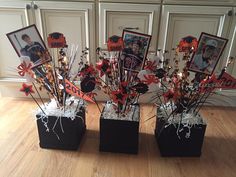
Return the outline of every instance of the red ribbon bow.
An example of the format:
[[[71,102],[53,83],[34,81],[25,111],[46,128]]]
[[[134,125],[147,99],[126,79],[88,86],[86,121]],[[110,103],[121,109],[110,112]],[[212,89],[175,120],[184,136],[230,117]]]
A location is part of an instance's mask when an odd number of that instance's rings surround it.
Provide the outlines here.
[[[147,61],[147,66],[146,64],[145,69],[152,71],[155,71],[157,68],[157,62],[155,61]]]
[[[18,74],[23,77],[23,75],[24,77],[27,72],[32,78],[33,76],[33,74],[31,68],[32,64],[30,62],[28,66],[27,65],[25,61],[22,61],[24,62],[20,64],[17,68],[17,69],[21,71],[18,71]]]
[[[155,75],[151,74],[149,75],[144,75],[145,80],[141,81],[147,84],[148,85],[152,84],[153,83],[159,83],[159,80]]]
[[[116,103],[124,104],[126,99],[127,99],[128,96],[129,95],[124,93],[120,90],[116,90],[118,91],[113,91],[111,92],[112,96],[112,100]]]

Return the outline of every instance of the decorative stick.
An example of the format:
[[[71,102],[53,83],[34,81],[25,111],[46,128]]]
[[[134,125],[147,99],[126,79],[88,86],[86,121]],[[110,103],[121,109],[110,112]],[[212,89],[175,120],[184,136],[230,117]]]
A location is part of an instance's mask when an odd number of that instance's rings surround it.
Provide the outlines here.
[[[77,113],[77,110],[79,106],[79,100],[75,110],[75,113]]]
[[[66,101],[66,92],[64,88],[63,95],[63,102],[64,112],[65,114]]]
[[[68,76],[70,76],[70,74],[73,64],[75,61],[77,53],[78,48],[78,44],[75,49],[75,52],[73,47],[72,57],[71,55],[71,61],[70,59],[71,62],[69,66],[68,72]]]
[[[95,104],[96,104],[98,108],[100,113],[102,113],[102,112],[95,97],[93,95],[93,98],[95,102]]]
[[[165,112],[167,117],[169,116],[167,112],[167,108],[165,107],[162,101],[160,96],[158,94],[157,96],[158,98],[161,103],[162,106],[163,104],[164,112]]]
[[[31,93],[29,93],[34,101],[35,101],[38,106],[45,115],[46,115],[46,114],[41,107],[37,101],[33,96]]]
[[[205,97],[203,101],[200,101],[197,107],[194,111],[195,111],[195,115],[197,115],[200,110],[208,97],[209,97],[212,92],[211,90],[210,93],[209,91],[206,97]],[[201,105],[199,104],[202,103]],[[200,106],[199,107],[199,105],[200,105]]]
[[[210,92],[205,92],[204,94],[205,96],[205,93],[209,93],[208,94],[204,99],[202,103],[200,99],[200,101],[198,105],[199,106],[197,111],[196,112],[197,107],[194,111],[197,113],[194,114],[197,114],[199,112],[206,100],[210,95],[213,91],[215,87],[214,85],[213,90],[212,88]],[[222,77],[227,68],[227,66],[225,66],[222,70],[220,74],[217,79],[218,80],[220,80]],[[200,106],[199,105],[201,102],[202,104]]]
[[[132,116],[132,120],[131,118],[132,121],[134,119],[134,115],[136,108],[135,106]]]
[[[40,94],[39,93],[38,89],[37,88],[34,83],[33,81],[32,83],[41,101],[45,108],[46,108],[46,107]]]
[[[54,91],[54,95],[55,95],[58,101],[59,101],[59,96],[57,92],[56,84],[56,80],[54,75],[54,71],[52,70],[50,70],[53,80],[54,85],[53,83],[52,86],[52,87]]]

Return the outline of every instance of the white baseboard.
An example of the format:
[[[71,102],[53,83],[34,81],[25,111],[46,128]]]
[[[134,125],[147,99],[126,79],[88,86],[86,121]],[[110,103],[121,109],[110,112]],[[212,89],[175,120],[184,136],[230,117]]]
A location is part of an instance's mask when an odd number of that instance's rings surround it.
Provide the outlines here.
[[[236,90],[232,90],[224,91],[226,90],[222,91],[218,91],[217,94],[213,95],[208,98],[206,104],[204,105],[216,106],[235,107],[236,107]],[[22,98],[26,98],[25,94],[24,93],[19,91],[22,85],[22,82],[0,82],[0,96],[3,97],[9,97]],[[149,94],[141,95],[140,98],[139,102],[142,103],[150,103],[151,97],[154,95],[151,93],[147,93]],[[97,98],[96,96],[97,101],[99,101],[103,102],[109,99],[108,96],[101,91],[97,91]],[[47,94],[44,92],[40,92],[42,98],[48,98]],[[38,97],[36,93],[34,94],[35,98],[39,98]],[[29,99],[32,99],[30,98],[32,97],[28,96]]]

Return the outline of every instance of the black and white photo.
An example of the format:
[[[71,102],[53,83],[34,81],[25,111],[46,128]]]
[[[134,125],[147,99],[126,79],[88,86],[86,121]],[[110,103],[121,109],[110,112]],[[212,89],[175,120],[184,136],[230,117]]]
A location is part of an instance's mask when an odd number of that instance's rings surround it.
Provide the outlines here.
[[[44,63],[51,61],[51,58],[45,45],[35,25],[31,25],[31,26],[26,27],[13,32],[7,34],[7,36],[14,48],[16,52],[19,57],[24,56],[28,56],[33,64],[32,68],[36,67],[43,64]]]
[[[134,72],[138,72],[143,69],[143,68],[148,51],[149,46],[151,38],[151,36],[149,35],[144,34],[130,31],[124,30],[123,33],[124,48],[121,55],[121,60],[123,61],[123,65],[124,69],[130,71]]]
[[[203,73],[208,74],[206,75],[211,75],[215,69],[216,66],[219,60],[226,45],[227,41],[228,40],[220,37],[205,33],[201,33],[201,36],[200,36],[197,50],[194,55],[193,55],[190,63],[189,70],[196,72]]]

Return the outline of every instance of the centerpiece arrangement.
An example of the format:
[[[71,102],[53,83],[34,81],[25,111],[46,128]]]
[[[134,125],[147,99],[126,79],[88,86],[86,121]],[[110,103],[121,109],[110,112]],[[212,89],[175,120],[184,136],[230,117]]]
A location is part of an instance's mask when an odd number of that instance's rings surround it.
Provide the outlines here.
[[[88,49],[83,50],[79,62],[77,59],[78,51],[78,47],[72,46],[69,51],[65,38],[62,34],[57,32],[49,34],[48,39],[48,46],[54,55],[53,58],[50,54],[35,25],[32,25],[7,34],[7,36],[20,58],[21,63],[17,68],[18,74],[26,79],[27,83],[23,83],[20,91],[25,93],[26,96],[30,95],[35,101],[39,108],[36,112],[38,132],[40,143],[40,147],[45,148],[50,148],[72,150],[78,149],[79,144],[86,129],[85,114],[86,101],[94,102],[93,98],[85,93],[75,86],[75,83],[84,79],[79,73],[86,64]],[[49,102],[45,103],[41,96],[41,90],[45,90],[48,96]],[[37,94],[38,99],[33,95]]]
[[[152,100],[157,106],[157,119],[156,123],[155,136],[162,156],[200,156],[206,127],[206,123],[199,112],[209,96],[213,95],[215,90],[220,88],[231,89],[235,87],[235,79],[225,72],[228,65],[232,59],[228,60],[228,64],[218,73],[214,72],[217,64],[226,45],[227,39],[222,38],[205,33],[202,33],[199,40],[192,36],[188,36],[182,39],[176,49],[173,49],[174,55],[173,59],[167,59],[164,54],[169,51],[162,52],[163,54],[159,56],[160,67],[153,71],[157,79],[159,88]],[[180,66],[180,62],[184,66],[181,70]]]
[[[105,105],[101,113],[100,124],[100,151],[128,153],[138,153],[139,137],[139,132],[140,110],[138,102],[140,95],[146,93],[148,90],[148,85],[138,77],[139,72],[145,67],[145,62],[148,51],[151,36],[139,33],[135,33],[124,29],[122,37],[114,36],[110,37],[107,43],[107,48],[108,52],[105,52],[98,48],[97,53],[99,57],[99,61],[96,66],[96,71],[98,71],[97,79],[99,87],[109,96],[110,100]]]
[[[100,122],[100,151],[116,152],[137,154],[139,143],[139,124],[140,118],[139,97],[153,87],[157,88],[151,102],[157,105],[157,117],[155,135],[162,156],[200,156],[206,127],[206,123],[199,112],[208,97],[212,95],[216,89],[236,89],[236,79],[226,73],[226,69],[233,59],[229,58],[225,67],[217,73],[215,69],[228,40],[205,33],[201,34],[199,40],[192,36],[188,36],[182,39],[177,47],[171,51],[174,55],[173,59],[165,58],[167,51],[158,50],[157,55],[152,58],[147,57],[151,36],[145,34],[124,30],[122,36],[111,36],[107,42],[107,51],[97,47],[96,52],[100,61],[95,66],[87,62],[88,48],[84,49],[78,60],[78,46],[73,46],[69,49],[63,34],[56,32],[49,34],[47,40],[50,53],[43,41],[35,25],[32,25],[7,34],[10,41],[20,58],[21,63],[17,68],[18,74],[26,79],[27,83],[23,83],[20,91],[24,92],[26,96],[30,95],[39,107],[36,113],[40,147],[45,148],[68,149],[77,149],[86,129],[85,114],[86,101],[96,103],[101,113]],[[95,90],[102,90],[110,98],[101,111],[95,98],[97,94]],[[41,96],[41,90],[45,90],[50,101],[46,104]],[[35,93],[39,99],[35,99]],[[181,70],[180,65],[184,66]]]

